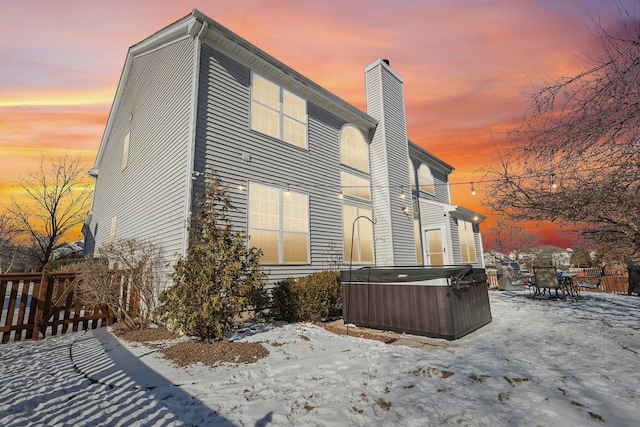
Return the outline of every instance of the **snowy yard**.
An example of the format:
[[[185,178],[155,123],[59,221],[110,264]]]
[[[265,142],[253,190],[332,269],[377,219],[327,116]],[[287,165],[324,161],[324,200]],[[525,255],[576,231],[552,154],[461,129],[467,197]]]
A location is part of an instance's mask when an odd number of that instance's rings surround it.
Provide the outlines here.
[[[22,342],[0,345],[0,421],[7,426],[44,425],[196,425],[201,426],[324,425],[398,425],[405,426],[450,425],[496,426],[505,425],[575,426],[598,425],[623,426],[637,425],[640,414],[640,297],[589,293],[580,301],[532,301],[526,292],[490,292],[493,321],[488,325],[457,341],[436,340],[439,346],[416,348],[336,335],[309,324],[260,326],[237,334],[238,340],[262,342],[271,354],[251,365],[193,366],[178,369],[160,356],[154,347],[119,341],[106,328],[51,338],[36,342]]]

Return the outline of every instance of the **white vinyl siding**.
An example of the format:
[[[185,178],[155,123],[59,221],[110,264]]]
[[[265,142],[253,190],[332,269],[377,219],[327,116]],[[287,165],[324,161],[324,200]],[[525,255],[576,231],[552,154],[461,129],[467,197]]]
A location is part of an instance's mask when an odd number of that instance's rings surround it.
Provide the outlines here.
[[[262,263],[269,264],[309,263],[309,202],[308,195],[293,192],[255,183],[249,183],[249,246],[263,250]]]
[[[458,229],[461,253],[461,258],[463,263],[473,263],[477,262],[473,229],[473,224],[470,222],[458,220]]]
[[[372,222],[365,218],[361,218],[356,221],[357,217],[364,216],[372,220],[372,210],[348,205],[343,205],[343,225],[345,261],[359,263],[374,263],[374,250],[373,227]],[[350,257],[353,253],[353,259]]]
[[[183,39],[147,53],[129,57],[118,90],[117,100],[112,109],[109,120],[109,132],[101,144],[101,154],[95,167],[99,170],[95,188],[90,229],[98,229],[88,247],[96,250],[116,237],[120,240],[134,237],[150,239],[163,248],[164,256],[168,266],[185,250],[185,232],[188,223],[186,201],[189,188],[186,178],[192,169],[189,163],[190,120],[193,114],[194,54],[194,39]],[[110,225],[117,214],[117,236],[110,232]],[[129,148],[124,147],[129,133]],[[121,171],[125,157],[126,169]]]
[[[305,100],[258,75],[253,72],[251,96],[251,125],[252,129],[302,148],[307,148],[307,109]]]

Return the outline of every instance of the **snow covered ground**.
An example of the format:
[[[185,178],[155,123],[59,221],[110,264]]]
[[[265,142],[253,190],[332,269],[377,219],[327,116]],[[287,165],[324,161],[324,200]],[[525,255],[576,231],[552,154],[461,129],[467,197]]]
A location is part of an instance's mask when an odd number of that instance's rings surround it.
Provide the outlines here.
[[[437,340],[439,346],[415,348],[350,337],[338,336],[310,324],[264,325],[238,333],[235,339],[262,342],[271,355],[250,365],[194,366],[179,369],[161,357],[153,347],[119,341],[106,329],[64,335],[36,342],[23,342],[0,345],[0,424],[8,426],[43,425],[195,425],[202,426],[329,425],[396,426],[455,425],[488,426],[515,425],[539,426],[638,425],[640,416],[640,297],[591,293],[577,301],[532,301],[526,292],[490,292],[493,322],[472,334],[452,342]]]

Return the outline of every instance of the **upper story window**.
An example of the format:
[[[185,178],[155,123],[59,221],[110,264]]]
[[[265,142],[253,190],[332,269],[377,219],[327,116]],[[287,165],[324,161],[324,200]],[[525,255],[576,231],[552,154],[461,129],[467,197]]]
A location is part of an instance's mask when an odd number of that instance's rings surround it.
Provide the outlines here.
[[[124,170],[128,165],[129,153],[130,137],[130,133],[127,133],[124,139],[123,146],[123,152],[121,169]]]
[[[249,245],[263,250],[262,262],[268,264],[309,263],[309,199],[308,195],[293,192],[274,187],[254,183],[250,183],[249,190],[249,214],[248,223]]]
[[[360,131],[355,126],[347,125],[343,127],[340,136],[340,141],[341,163],[352,167],[362,172],[369,173],[369,156],[368,145]]]
[[[416,185],[416,177],[415,173],[416,173],[414,165],[411,159],[409,159],[408,163],[409,173],[410,183],[411,189],[415,189]]]
[[[369,179],[362,178],[347,172],[341,171],[341,179],[342,191],[344,195],[348,195],[356,197],[367,200],[371,200],[370,181]]]
[[[470,222],[458,220],[458,228],[461,252],[461,258],[463,263],[473,263],[477,262],[473,229],[473,224]]]
[[[307,148],[307,120],[306,101],[296,95],[258,75],[253,72],[252,77],[251,106],[251,128],[265,134],[303,148]]]
[[[421,164],[418,170],[419,190],[435,195],[434,180],[431,170],[425,164]]]

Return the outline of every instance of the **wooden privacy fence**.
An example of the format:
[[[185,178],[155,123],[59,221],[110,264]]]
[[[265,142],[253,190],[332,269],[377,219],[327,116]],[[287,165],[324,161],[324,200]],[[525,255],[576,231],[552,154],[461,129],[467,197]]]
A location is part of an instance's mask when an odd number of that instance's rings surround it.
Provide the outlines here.
[[[628,272],[624,269],[612,268],[606,268],[603,270],[599,268],[573,268],[569,270],[576,274],[579,281],[584,281],[596,283],[600,275],[602,275],[602,279],[599,286],[594,289],[588,289],[589,292],[622,293],[626,294],[628,290],[629,284]]]
[[[1,342],[18,341],[24,339],[38,340],[40,336],[55,335],[68,332],[88,329],[111,324],[113,320],[113,313],[107,306],[90,306],[84,303],[78,285],[81,279],[80,275],[75,272],[50,272],[46,269],[40,273],[13,273],[0,275],[0,296],[3,300],[2,313],[0,319],[0,334]]]

